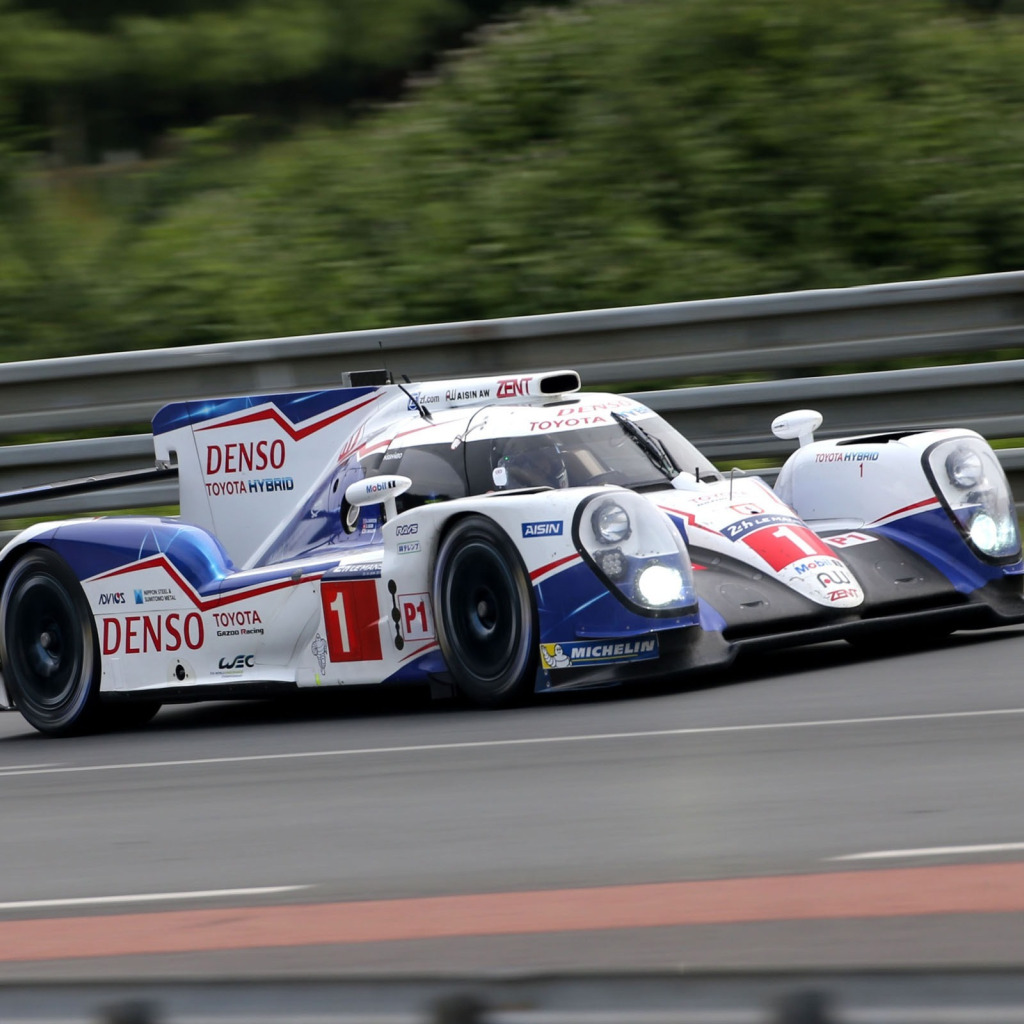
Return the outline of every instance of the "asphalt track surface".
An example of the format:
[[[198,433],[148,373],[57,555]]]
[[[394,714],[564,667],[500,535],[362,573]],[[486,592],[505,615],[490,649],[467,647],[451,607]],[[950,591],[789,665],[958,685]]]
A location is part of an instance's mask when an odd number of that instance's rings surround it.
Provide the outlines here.
[[[928,652],[890,656],[858,652],[840,643],[772,654],[686,685],[572,695],[511,711],[480,712],[403,693],[348,693],[331,700],[166,707],[144,730],[57,742],[37,736],[16,714],[0,715],[0,978],[93,978],[438,971],[1013,964],[1024,963],[1024,629],[957,635]]]

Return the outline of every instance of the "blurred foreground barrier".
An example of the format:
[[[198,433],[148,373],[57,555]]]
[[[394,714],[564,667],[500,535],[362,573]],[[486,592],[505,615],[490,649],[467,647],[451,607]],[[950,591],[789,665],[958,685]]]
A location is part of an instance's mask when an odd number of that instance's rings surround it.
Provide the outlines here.
[[[322,979],[247,982],[243,981],[13,984],[0,985],[2,1020],[103,1024],[443,1024],[980,1024],[1024,1024],[1024,975],[1019,971],[948,970],[854,971],[673,974],[589,974],[511,977]]]
[[[0,447],[0,491],[153,466],[151,438],[142,431],[157,409],[168,401],[335,385],[342,371],[381,366],[416,380],[569,367],[579,369],[586,386],[620,390],[629,383],[745,373],[770,379],[728,385],[630,391],[663,414],[722,467],[751,458],[780,462],[792,447],[771,437],[769,425],[776,414],[795,407],[816,407],[826,415],[820,437],[954,424],[975,428],[992,440],[1024,438],[1024,359],[857,373],[825,372],[913,357],[920,361],[1024,354],[1024,272],[974,277],[366,331],[13,363],[0,366],[0,439],[33,433],[120,435]],[[134,485],[117,493],[31,501],[2,515],[49,515],[176,503],[176,485],[166,481]],[[1024,448],[1002,454],[1018,496],[1024,497]]]

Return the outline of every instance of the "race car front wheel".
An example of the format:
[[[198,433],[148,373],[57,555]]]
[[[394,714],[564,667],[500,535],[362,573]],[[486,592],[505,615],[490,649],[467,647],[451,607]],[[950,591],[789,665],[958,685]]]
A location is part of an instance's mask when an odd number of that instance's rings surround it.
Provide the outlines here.
[[[438,641],[458,691],[478,704],[495,707],[511,703],[529,689],[536,672],[536,626],[531,584],[523,562],[508,536],[492,521],[476,514],[457,521],[442,540],[435,565],[432,595],[438,620]]]
[[[40,548],[25,555],[15,564],[4,585],[0,602],[0,661],[11,698],[26,720],[41,732],[53,735],[66,735],[91,729],[97,722],[99,657],[95,626],[81,586],[65,562],[51,550]]]

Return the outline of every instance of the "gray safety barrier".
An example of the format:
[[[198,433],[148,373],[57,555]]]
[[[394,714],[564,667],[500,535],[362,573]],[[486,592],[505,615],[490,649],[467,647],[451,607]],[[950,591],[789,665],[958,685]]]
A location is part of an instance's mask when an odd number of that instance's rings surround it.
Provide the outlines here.
[[[90,432],[94,437],[0,446],[0,491],[153,467],[152,440],[144,430],[157,409],[168,401],[337,385],[343,371],[382,366],[416,380],[570,367],[580,370],[585,386],[632,393],[661,413],[722,467],[758,459],[768,477],[792,447],[772,437],[768,426],[776,414],[797,407],[816,407],[826,416],[820,437],[936,426],[967,425],[995,441],[1024,438],[1024,359],[998,357],[1024,354],[1024,272],[423,326],[18,362],[0,366],[0,438],[16,439],[34,431],[60,436]],[[81,513],[176,504],[176,486],[166,481],[93,494],[30,501],[2,512],[3,517]],[[1024,495],[1024,456],[1013,442],[1001,455],[1017,494]],[[951,365],[838,373],[850,364],[869,367],[911,358],[921,361],[960,360]],[[696,376],[726,377],[740,373],[769,379],[686,387]]]

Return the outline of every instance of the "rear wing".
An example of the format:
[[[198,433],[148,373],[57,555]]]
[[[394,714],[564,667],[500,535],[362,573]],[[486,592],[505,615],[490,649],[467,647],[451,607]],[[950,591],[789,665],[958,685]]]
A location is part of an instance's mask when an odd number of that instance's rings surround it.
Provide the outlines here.
[[[413,413],[429,420],[432,412],[470,406],[540,403],[580,389],[580,378],[574,370],[554,370],[513,376],[461,378],[394,385],[384,371],[361,371],[343,375],[346,386],[320,390],[173,403],[161,408],[152,421],[157,468],[122,471],[0,492],[0,512],[12,516],[41,514],[35,503],[111,492],[126,488],[139,507],[174,501],[170,483],[176,479],[182,519],[213,532],[236,564],[243,564],[293,509],[335,458],[355,450],[380,429]],[[115,506],[94,498],[88,508],[103,509]],[[148,501],[156,493],[161,501]]]
[[[152,420],[157,465],[178,465],[181,518],[213,532],[236,564],[242,564],[299,501],[345,444],[358,439],[368,418],[382,408],[384,398],[397,390],[389,387],[354,387],[325,390],[176,403],[163,407]]]
[[[168,482],[176,479],[178,475],[178,466],[162,466],[158,468],[121,471],[48,484],[43,484],[0,493],[0,513],[15,510],[24,514],[29,514],[31,504],[35,502],[107,492],[119,487],[137,487]]]

